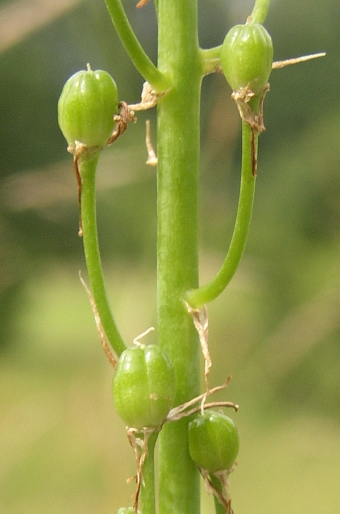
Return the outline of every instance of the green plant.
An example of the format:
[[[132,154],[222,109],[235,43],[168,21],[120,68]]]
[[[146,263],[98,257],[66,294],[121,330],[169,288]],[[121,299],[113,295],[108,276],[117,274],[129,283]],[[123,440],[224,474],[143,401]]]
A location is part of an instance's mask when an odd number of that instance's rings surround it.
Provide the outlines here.
[[[120,356],[113,380],[113,395],[116,410],[127,426],[140,430],[144,427],[155,428],[159,427],[168,414],[172,406],[175,392],[175,379],[173,367],[165,354],[159,346],[155,345],[137,346],[125,350]]]
[[[239,448],[239,438],[236,425],[230,418],[219,412],[207,410],[201,414],[199,414],[189,423],[188,430],[189,453],[191,457],[197,466],[211,473],[231,469],[237,456]]]
[[[157,441],[159,452],[159,474],[158,513],[163,514],[196,514],[200,513],[199,480],[196,453],[193,449],[193,438],[201,437],[199,421],[204,421],[203,427],[210,426],[217,420],[225,428],[216,430],[223,449],[223,480],[209,473],[220,470],[204,463],[208,473],[206,477],[216,494],[216,511],[232,513],[227,483],[228,473],[237,454],[238,438],[234,424],[222,414],[204,412],[190,424],[191,456],[188,443],[188,426],[194,414],[209,407],[204,400],[214,391],[209,389],[208,377],[211,364],[208,346],[205,304],[214,299],[225,289],[235,272],[244,250],[250,225],[257,172],[258,136],[263,129],[263,103],[272,66],[272,40],[262,25],[269,9],[269,0],[257,0],[247,23],[232,29],[222,46],[205,50],[200,48],[197,31],[197,0],[155,0],[158,25],[158,66],[152,63],[141,47],[126,17],[120,0],[105,0],[108,10],[119,36],[135,66],[147,82],[140,103],[132,106],[120,101],[120,113],[114,117],[116,124],[112,136],[107,133],[112,121],[105,122],[99,138],[88,135],[87,108],[77,87],[80,108],[67,105],[64,91],[60,100],[59,119],[74,158],[74,165],[78,183],[80,210],[80,226],[91,289],[90,297],[100,336],[107,350],[106,339],[119,359],[113,386],[117,410],[129,427],[128,435],[136,456],[137,484],[133,513],[137,512],[139,497],[141,492],[143,514],[154,514],[156,510],[153,451]],[[122,135],[138,110],[156,106],[157,110],[158,197],[157,304],[157,324],[158,346],[127,348],[112,315],[105,290],[96,227],[95,179],[98,156],[105,140],[110,144]],[[233,90],[233,96],[242,118],[242,161],[240,195],[234,231],[226,257],[220,269],[207,285],[198,286],[198,194],[200,89],[204,75],[223,70]],[[206,392],[200,396],[200,341],[205,363]],[[79,136],[69,136],[64,127],[64,120],[71,124],[74,116]],[[117,100],[114,91],[107,112],[112,120]],[[154,413],[151,404],[160,400],[161,408]],[[177,385],[173,391],[173,372],[167,361],[172,363]],[[92,120],[94,103],[91,95],[89,116]],[[131,372],[130,363],[137,360],[136,371]],[[157,357],[155,363],[146,359],[152,354]],[[168,413],[173,401],[174,408]]]
[[[199,468],[203,478],[205,479],[208,490],[212,491],[215,497],[216,513],[232,512],[228,483],[228,477],[233,468],[239,449],[239,438],[237,429],[235,424],[231,419],[220,412],[207,410],[199,414],[189,423],[188,430],[188,436],[189,452],[192,459]]]
[[[273,57],[273,47],[270,35],[263,26],[250,20],[246,24],[233,27],[227,34],[223,43],[220,56],[221,66],[227,80],[232,89],[236,91],[248,89],[255,94],[261,94],[267,83],[272,69]]]
[[[80,143],[90,148],[97,147],[101,148],[104,147],[113,130],[114,122],[113,117],[117,110],[118,106],[118,93],[116,85],[111,76],[106,72],[102,70],[92,71],[88,64],[88,69],[83,71],[79,71],[69,78],[64,87],[58,103],[58,117],[59,125],[71,149],[75,148],[76,144]]]

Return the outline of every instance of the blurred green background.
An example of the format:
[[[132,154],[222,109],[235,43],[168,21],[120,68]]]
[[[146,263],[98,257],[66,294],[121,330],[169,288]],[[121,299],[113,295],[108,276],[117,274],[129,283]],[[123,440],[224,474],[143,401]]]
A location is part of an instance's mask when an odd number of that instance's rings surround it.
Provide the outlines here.
[[[93,69],[104,68],[116,78],[120,99],[133,103],[139,100],[142,81],[126,56],[107,15],[103,1],[0,0],[0,145],[0,512],[6,514],[113,514],[118,507],[130,505],[134,487],[125,480],[134,474],[134,460],[121,423],[113,409],[111,395],[112,371],[101,349],[87,296],[79,282],[79,269],[86,278],[81,240],[77,236],[77,194],[71,159],[57,124],[56,104],[65,80],[89,62]],[[211,385],[218,385],[230,372],[234,377],[223,398],[241,404],[236,420],[242,440],[237,469],[230,479],[235,514],[306,514],[315,511],[336,514],[340,512],[338,485],[340,477],[340,269],[340,102],[338,93],[340,72],[339,22],[340,6],[339,0],[273,0],[266,25],[273,38],[276,61],[325,50],[327,57],[273,72],[265,107],[266,132],[261,136],[257,193],[252,227],[244,259],[228,290],[210,306],[210,348],[213,361]],[[113,309],[123,335],[129,341],[155,323],[156,195],[155,170],[145,165],[144,122],[150,117],[155,142],[155,112],[147,112],[113,147],[103,152],[98,173],[98,219],[104,267]],[[202,144],[200,230],[201,282],[212,276],[222,262],[231,234],[237,201],[240,161],[240,120],[222,75],[205,78],[202,93]],[[231,25],[244,21],[253,6],[249,0],[199,0],[201,47],[219,45]],[[124,1],[133,26],[153,60],[156,56],[156,25],[152,3],[137,11],[134,0]],[[213,500],[203,492],[203,513],[212,514]],[[156,332],[147,341],[156,340]]]

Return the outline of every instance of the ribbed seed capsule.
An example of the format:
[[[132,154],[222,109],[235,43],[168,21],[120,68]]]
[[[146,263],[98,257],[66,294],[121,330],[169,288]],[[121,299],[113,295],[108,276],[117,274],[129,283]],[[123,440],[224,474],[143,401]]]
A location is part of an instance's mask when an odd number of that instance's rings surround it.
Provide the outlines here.
[[[159,427],[166,417],[172,406],[175,393],[175,377],[173,367],[163,350],[157,344],[147,346],[135,346],[124,351],[120,356],[113,381],[113,397],[116,410],[127,426],[139,430],[145,427],[154,428]]]
[[[232,420],[222,413],[210,410],[208,410],[201,414],[197,415],[194,420],[189,423],[188,430],[189,454],[197,466],[211,473],[231,469],[239,451],[239,438],[236,426]]]
[[[58,102],[58,120],[60,128],[70,147],[74,148],[77,143],[81,143],[89,148],[94,147],[98,147],[102,148],[106,143],[113,130],[114,122],[113,118],[118,106],[118,94],[116,84],[111,76],[106,72],[102,70],[92,71],[89,66],[87,70],[79,71],[69,78],[65,84]]]
[[[246,90],[256,95],[262,92],[268,81],[271,72],[273,59],[273,47],[271,37],[265,28],[261,25],[250,21],[243,25],[237,25],[230,29],[225,38],[222,47],[220,57],[221,66],[225,76],[229,84],[234,91]]]

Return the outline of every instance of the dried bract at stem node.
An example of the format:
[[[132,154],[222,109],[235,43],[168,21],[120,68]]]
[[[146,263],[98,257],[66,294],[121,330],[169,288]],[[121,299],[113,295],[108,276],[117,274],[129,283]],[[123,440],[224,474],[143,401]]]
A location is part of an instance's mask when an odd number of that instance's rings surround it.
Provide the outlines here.
[[[222,491],[221,491],[214,485],[213,480],[210,474],[206,470],[199,468],[200,473],[204,481],[205,487],[208,494],[213,494],[218,500],[225,508],[226,514],[235,514],[231,506],[231,499],[229,491],[229,485],[228,476],[231,471],[227,472],[226,471],[214,473],[214,475],[219,482],[220,482]]]
[[[134,499],[133,510],[134,514],[138,514],[138,506],[139,498],[142,482],[142,476],[143,466],[146,458],[148,454],[148,441],[150,436],[154,433],[154,429],[145,428],[141,431],[133,428],[126,427],[126,431],[128,439],[133,451],[135,457],[136,465],[136,475],[128,480],[129,482],[136,479],[136,490],[134,495]]]
[[[193,322],[198,334],[200,342],[202,354],[204,359],[205,369],[204,373],[205,379],[206,391],[209,391],[209,374],[212,363],[209,351],[208,344],[208,325],[209,327],[208,313],[206,305],[199,309],[195,309],[190,306],[187,302],[185,302],[189,313],[190,313],[193,319]]]
[[[249,103],[255,96],[254,92],[247,88],[241,89],[232,93],[231,97],[235,102],[239,112],[241,119],[251,127],[251,128],[259,133],[265,131],[264,121],[263,116],[263,105],[265,96],[270,88],[269,82],[263,90],[260,96],[259,104],[258,109],[258,114],[256,114],[250,106]]]
[[[111,145],[118,137],[124,133],[127,128],[129,122],[135,123],[137,119],[135,115],[135,111],[143,111],[155,107],[160,97],[164,96],[167,91],[159,93],[154,90],[148,82],[144,82],[142,91],[140,103],[128,105],[125,101],[121,101],[118,105],[120,109],[120,114],[114,116],[114,120],[116,123],[114,131],[108,140],[106,144]]]
[[[78,236],[83,237],[82,218],[81,204],[82,186],[82,178],[80,170],[79,161],[81,156],[86,153],[89,155],[99,152],[102,149],[99,147],[89,147],[83,143],[75,140],[75,144],[69,144],[67,150],[68,152],[73,154],[73,167],[77,183],[78,191],[78,199],[79,219]]]
[[[169,91],[159,92],[155,91],[148,82],[144,82],[142,91],[141,96],[141,101],[138,103],[129,105],[129,109],[135,111],[139,111],[146,110],[152,108],[156,106],[159,99],[165,95]]]
[[[114,116],[114,120],[116,123],[115,128],[112,134],[108,140],[106,144],[109,145],[113,144],[117,139],[120,136],[124,133],[127,128],[129,122],[135,123],[137,120],[134,114],[134,111],[130,109],[130,107],[125,101],[119,102],[120,113]]]

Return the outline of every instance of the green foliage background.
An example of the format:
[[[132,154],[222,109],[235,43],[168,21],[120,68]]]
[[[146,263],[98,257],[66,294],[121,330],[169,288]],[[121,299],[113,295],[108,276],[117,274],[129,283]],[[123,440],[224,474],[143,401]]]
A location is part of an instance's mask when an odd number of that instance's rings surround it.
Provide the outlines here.
[[[52,15],[46,22],[34,13],[34,1],[0,2],[0,44],[0,139],[1,143],[0,196],[0,511],[6,514],[55,513],[74,514],[113,513],[120,506],[127,505],[134,489],[124,481],[135,473],[133,458],[125,437],[123,425],[114,412],[111,397],[112,371],[100,348],[88,300],[78,278],[79,269],[86,277],[81,241],[77,236],[78,211],[72,161],[57,125],[56,104],[66,78],[90,62],[93,69],[106,68],[117,80],[120,99],[134,104],[139,99],[142,82],[120,46],[102,1],[90,0],[70,2],[68,10],[53,16],[54,2],[46,0],[44,6]],[[244,259],[228,290],[210,306],[210,348],[213,361],[212,385],[220,383],[230,372],[234,377],[224,398],[241,404],[236,419],[242,441],[238,468],[230,479],[234,510],[238,514],[306,514],[317,509],[328,514],[339,514],[340,440],[339,436],[340,370],[340,175],[339,28],[340,5],[338,0],[290,0],[273,0],[266,25],[274,41],[275,61],[326,50],[326,58],[273,72],[265,107],[266,132],[260,137],[260,159],[253,223]],[[155,140],[155,112],[148,112],[111,148],[103,152],[98,175],[98,217],[105,272],[115,316],[126,339],[131,340],[155,322],[156,172],[145,165],[144,123],[147,116],[151,121]],[[231,235],[237,201],[240,157],[240,121],[223,76],[208,76],[203,84],[200,237],[202,282],[211,277],[221,263]],[[203,47],[218,45],[231,25],[244,21],[251,9],[252,1],[200,0],[200,40]],[[137,11],[132,0],[125,1],[130,18],[149,55],[156,57],[156,27],[152,3]],[[212,499],[203,497],[203,513],[212,513]],[[9,5],[18,7],[18,14],[8,18]],[[6,44],[5,31],[14,37]]]

